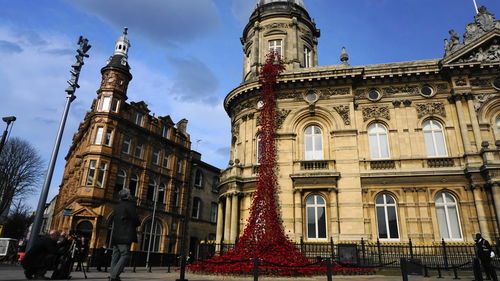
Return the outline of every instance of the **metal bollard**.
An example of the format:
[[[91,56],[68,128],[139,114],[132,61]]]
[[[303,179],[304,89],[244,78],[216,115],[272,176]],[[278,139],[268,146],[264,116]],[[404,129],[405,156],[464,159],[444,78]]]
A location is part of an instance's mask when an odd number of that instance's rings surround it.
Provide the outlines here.
[[[326,259],[327,275],[327,281],[333,281],[332,276],[332,268],[331,259],[329,258]]]
[[[441,269],[439,265],[437,266],[438,276],[437,278],[443,278],[441,271]]]
[[[254,281],[258,281],[259,273],[259,264],[258,259],[256,256],[254,259],[254,264],[253,273]]]

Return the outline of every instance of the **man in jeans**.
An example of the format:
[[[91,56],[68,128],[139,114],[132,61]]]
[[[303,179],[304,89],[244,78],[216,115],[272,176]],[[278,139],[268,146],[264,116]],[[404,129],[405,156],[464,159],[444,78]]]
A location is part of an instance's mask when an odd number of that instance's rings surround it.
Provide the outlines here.
[[[136,207],[134,201],[131,200],[130,191],[129,189],[122,189],[119,193],[120,203],[116,206],[114,214],[113,225],[112,243],[113,247],[110,276],[110,281],[120,281],[120,275],[128,261],[130,253],[130,247],[133,242],[137,242],[137,234],[136,229],[140,224],[140,222],[136,212]]]

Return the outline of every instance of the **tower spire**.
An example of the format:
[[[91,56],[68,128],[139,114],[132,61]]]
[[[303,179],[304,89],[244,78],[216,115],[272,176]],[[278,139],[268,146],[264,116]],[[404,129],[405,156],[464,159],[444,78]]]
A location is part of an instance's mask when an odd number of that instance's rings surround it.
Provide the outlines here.
[[[127,36],[128,34],[128,28],[126,27],[124,27],[124,29],[123,33],[117,40],[115,44],[115,48],[114,55],[121,55],[125,57],[126,58],[128,58],[128,49],[129,49],[131,45],[129,40]]]

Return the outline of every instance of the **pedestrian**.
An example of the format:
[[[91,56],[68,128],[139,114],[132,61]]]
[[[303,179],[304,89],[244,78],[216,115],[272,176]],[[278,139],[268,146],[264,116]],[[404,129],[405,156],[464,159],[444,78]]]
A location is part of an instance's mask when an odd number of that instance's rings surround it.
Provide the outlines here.
[[[51,269],[55,263],[57,252],[57,243],[60,233],[56,230],[51,230],[48,235],[43,236],[35,241],[33,245],[26,253],[24,258],[21,263],[24,269],[24,274],[27,279],[44,280],[51,279],[44,276],[47,270]]]
[[[136,206],[134,201],[132,200],[129,189],[122,189],[119,193],[120,203],[116,206],[114,211],[113,226],[114,228],[111,242],[113,251],[112,256],[110,275],[110,281],[120,281],[120,275],[128,261],[130,253],[130,247],[132,243],[137,242],[137,233],[136,229],[140,224],[140,222],[136,212]]]
[[[76,241],[76,256],[77,266],[75,270],[76,271],[80,271],[84,270],[83,265],[87,258],[89,250],[89,245],[88,240],[84,237],[86,236],[80,236]]]
[[[102,271],[102,267],[106,267],[107,260],[107,256],[108,250],[106,245],[105,244],[100,248],[95,250],[95,259],[97,271]]]
[[[480,233],[476,233],[476,249],[477,255],[486,274],[487,278],[493,281],[498,281],[497,277],[496,272],[492,264],[491,265],[491,260],[495,255],[489,242],[485,239],[484,239]]]

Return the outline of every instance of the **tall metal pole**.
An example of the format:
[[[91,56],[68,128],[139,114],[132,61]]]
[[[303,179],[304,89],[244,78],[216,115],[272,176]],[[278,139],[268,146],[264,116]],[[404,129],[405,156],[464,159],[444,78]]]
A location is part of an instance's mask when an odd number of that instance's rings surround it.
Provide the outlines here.
[[[181,245],[180,270],[180,274],[179,279],[176,279],[176,281],[188,281],[188,279],[185,279],[186,261],[186,242],[189,225],[188,226],[190,215],[189,217],[190,209],[190,204],[191,200],[190,200],[192,188],[192,168],[194,165],[192,162],[192,153],[190,150],[189,160],[188,179],[186,195],[186,200],[184,214],[184,218],[182,228]]]
[[[478,13],[478,9],[476,1],[477,0],[473,0],[474,5],[476,13],[477,15]]]
[[[38,204],[35,219],[30,234],[30,238],[27,247],[27,251],[32,247],[37,237],[40,230],[44,211],[51,182],[55,165],[67,118],[71,103],[77,98],[74,95],[76,88],[79,88],[78,81],[81,68],[84,63],[83,61],[84,57],[89,57],[86,53],[92,46],[88,44],[88,40],[80,36],[77,43],[80,47],[77,51],[76,59],[77,59],[76,63],[72,65],[73,69],[69,72],[72,74],[71,78],[68,82],[69,88],[65,90],[67,92],[66,101],[55,142],[48,168],[40,196]]]
[[[157,191],[158,193],[157,186],[158,186],[155,182],[154,191],[154,205],[153,209],[151,227],[150,232],[150,236],[148,246],[147,256],[146,263],[146,269],[150,272],[151,272],[150,263],[150,256],[151,246],[153,234],[154,222],[156,209],[157,203],[157,198],[158,196]]]

